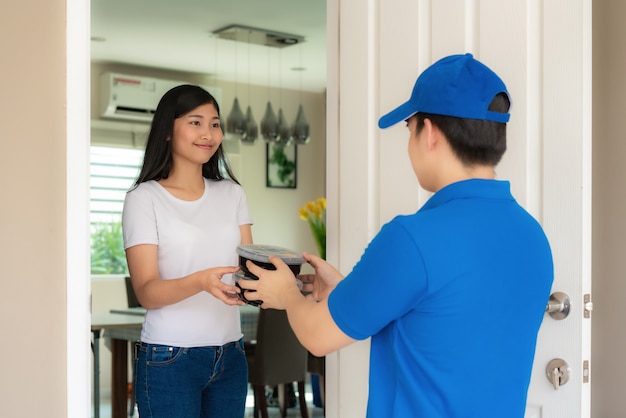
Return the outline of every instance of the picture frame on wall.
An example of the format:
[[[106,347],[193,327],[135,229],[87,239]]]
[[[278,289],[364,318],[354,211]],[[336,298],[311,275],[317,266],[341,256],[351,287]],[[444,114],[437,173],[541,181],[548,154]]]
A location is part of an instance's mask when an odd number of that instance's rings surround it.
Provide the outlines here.
[[[272,143],[266,143],[266,187],[273,188],[289,188],[293,189],[297,188],[297,145],[278,146]]]

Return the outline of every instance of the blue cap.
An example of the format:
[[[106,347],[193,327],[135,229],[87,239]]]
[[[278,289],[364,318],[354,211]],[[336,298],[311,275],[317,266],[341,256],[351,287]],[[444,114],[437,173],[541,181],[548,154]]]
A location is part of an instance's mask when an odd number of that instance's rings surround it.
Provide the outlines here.
[[[510,101],[510,96],[504,83],[497,74],[468,53],[463,55],[452,55],[441,59],[430,66],[418,77],[409,100],[395,109],[380,118],[378,124],[380,128],[387,128],[399,122],[406,120],[418,112],[469,119],[485,120],[504,123],[509,122],[510,114],[491,111],[488,108],[495,96],[500,93],[506,93]]]

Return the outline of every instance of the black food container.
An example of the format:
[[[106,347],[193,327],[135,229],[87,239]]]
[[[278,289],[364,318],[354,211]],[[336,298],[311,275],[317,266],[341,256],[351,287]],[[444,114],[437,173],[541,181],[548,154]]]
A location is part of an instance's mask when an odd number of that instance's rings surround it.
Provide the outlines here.
[[[305,261],[303,257],[294,251],[284,248],[270,245],[250,244],[242,244],[237,247],[237,253],[239,256],[239,265],[241,270],[234,274],[236,285],[241,288],[238,283],[240,279],[249,280],[258,280],[258,277],[249,271],[246,264],[248,260],[266,270],[276,270],[275,266],[269,261],[269,256],[277,256],[286,264],[287,264],[295,276],[299,275],[302,265]],[[253,306],[259,306],[264,302],[254,300],[250,301],[245,297],[244,293],[243,288],[240,294],[240,299]]]

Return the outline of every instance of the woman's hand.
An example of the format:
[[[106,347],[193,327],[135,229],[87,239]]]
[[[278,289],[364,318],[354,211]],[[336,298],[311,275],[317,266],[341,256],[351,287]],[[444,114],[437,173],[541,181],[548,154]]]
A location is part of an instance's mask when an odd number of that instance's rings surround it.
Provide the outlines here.
[[[331,265],[321,258],[315,255],[307,253],[303,253],[303,257],[315,269],[315,274],[302,274],[298,276],[303,284],[303,292],[308,293],[307,298],[313,299],[319,301],[327,298],[330,293],[343,278],[343,275]]]
[[[244,302],[239,299],[240,290],[237,286],[227,284],[222,281],[222,277],[226,274],[234,274],[239,270],[239,266],[230,266],[228,267],[220,267],[210,268],[199,272],[201,285],[202,289],[228,305],[244,305]]]

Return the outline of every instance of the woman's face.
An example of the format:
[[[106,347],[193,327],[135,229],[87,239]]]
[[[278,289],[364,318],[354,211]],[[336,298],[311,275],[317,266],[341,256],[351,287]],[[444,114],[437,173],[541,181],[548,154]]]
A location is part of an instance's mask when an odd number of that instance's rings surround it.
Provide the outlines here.
[[[210,103],[202,105],[175,119],[173,128],[172,149],[174,163],[185,161],[201,165],[209,161],[211,157],[215,154],[223,139],[223,135],[220,124],[220,119],[215,105]]]

